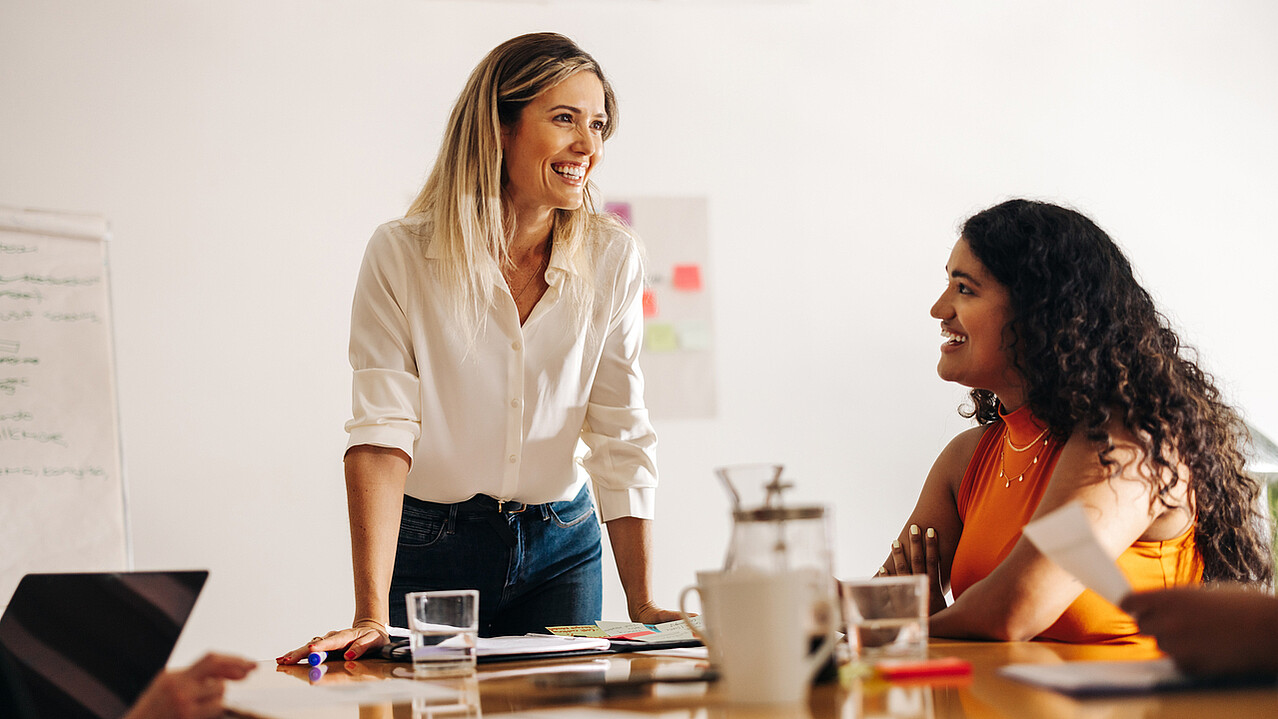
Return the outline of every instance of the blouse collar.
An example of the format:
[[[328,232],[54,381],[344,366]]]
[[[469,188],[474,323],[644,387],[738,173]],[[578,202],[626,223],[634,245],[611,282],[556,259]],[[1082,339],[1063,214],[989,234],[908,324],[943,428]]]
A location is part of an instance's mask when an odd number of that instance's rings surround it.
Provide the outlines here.
[[[1010,413],[1005,413],[1003,406],[1000,404],[998,410],[999,415],[1006,425],[1009,439],[1016,444],[1024,444],[1032,441],[1043,434],[1048,426],[1033,415],[1029,405],[1027,404]]]

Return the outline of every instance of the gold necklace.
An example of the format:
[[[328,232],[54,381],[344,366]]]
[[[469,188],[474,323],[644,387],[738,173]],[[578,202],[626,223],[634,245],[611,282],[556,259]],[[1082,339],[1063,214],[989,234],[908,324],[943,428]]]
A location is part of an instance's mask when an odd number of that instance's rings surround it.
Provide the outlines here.
[[[512,295],[518,308],[519,299],[520,300],[534,281],[539,275],[543,274],[548,265],[548,261],[550,254],[549,249],[544,255],[542,260],[537,269],[530,275],[521,288],[518,293],[513,293],[512,287]],[[509,277],[508,279],[508,288],[509,286]]]
[[[1000,467],[999,478],[1005,478],[1005,488],[1009,488],[1012,478],[1006,473],[1005,460],[1005,454],[1008,447],[1019,453],[1025,451],[1038,444],[1038,448],[1035,452],[1031,461],[1015,479],[1021,483],[1025,474],[1038,462],[1038,458],[1048,441],[1047,436],[1048,430],[1044,429],[1041,433],[1023,447],[1018,447],[1010,440],[1010,428],[1005,428],[1004,442],[1000,447]],[[1041,444],[1037,443],[1042,440]]]
[[[1007,443],[1007,445],[1017,452],[1022,452],[1028,450],[1036,443],[1046,435],[1048,430],[1045,428],[1042,432],[1023,447],[1016,446],[1010,439],[1010,426],[1005,433],[1004,439]]]

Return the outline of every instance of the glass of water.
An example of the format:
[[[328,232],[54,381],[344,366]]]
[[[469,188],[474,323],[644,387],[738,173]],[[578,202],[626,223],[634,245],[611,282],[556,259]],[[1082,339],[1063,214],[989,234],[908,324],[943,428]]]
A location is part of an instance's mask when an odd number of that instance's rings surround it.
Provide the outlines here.
[[[883,659],[926,659],[928,631],[928,605],[929,593],[926,575],[906,575],[842,581],[841,592],[849,646],[853,660],[870,663]]]
[[[410,632],[410,646],[415,678],[427,678],[465,675],[475,672],[478,629],[478,614],[479,594],[477,590],[447,590],[409,593],[406,597],[408,623]]]

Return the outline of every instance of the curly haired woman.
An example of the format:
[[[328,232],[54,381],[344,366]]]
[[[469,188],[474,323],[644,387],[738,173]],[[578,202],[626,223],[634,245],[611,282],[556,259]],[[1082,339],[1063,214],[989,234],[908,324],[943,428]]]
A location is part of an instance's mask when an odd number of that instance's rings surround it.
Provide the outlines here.
[[[1194,361],[1133,274],[1128,260],[1105,232],[1076,211],[1041,202],[1012,199],[968,218],[946,266],[947,287],[930,312],[943,326],[939,376],[971,388],[972,415],[980,425],[954,438],[933,465],[916,506],[880,573],[886,574],[929,573],[932,587],[931,634],[946,637],[1122,643],[1143,641],[1132,618],[1087,589],[1020,537],[1026,522],[1072,501],[1083,504],[1101,541],[1137,591],[1210,581],[1269,582],[1274,570],[1257,499],[1260,487],[1244,473],[1239,447],[1245,426]],[[954,603],[946,607],[944,596],[952,588]]]

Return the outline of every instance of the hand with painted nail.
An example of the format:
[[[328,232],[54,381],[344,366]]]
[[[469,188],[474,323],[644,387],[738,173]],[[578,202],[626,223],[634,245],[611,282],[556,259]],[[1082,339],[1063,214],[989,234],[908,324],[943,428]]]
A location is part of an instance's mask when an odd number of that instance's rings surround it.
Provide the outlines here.
[[[917,524],[911,524],[908,529],[907,543],[903,544],[899,539],[893,541],[888,561],[880,569],[878,574],[882,576],[894,576],[916,574],[925,574],[929,577],[930,597],[930,612],[934,613],[946,607],[945,593],[941,575],[941,553],[938,536],[934,528],[928,528],[924,533]]]
[[[305,662],[310,654],[317,651],[331,652],[343,652],[343,659],[354,660],[390,642],[389,634],[384,624],[369,619],[356,621],[352,628],[330,631],[323,636],[314,637],[311,641],[277,658],[277,664],[286,665]]]

